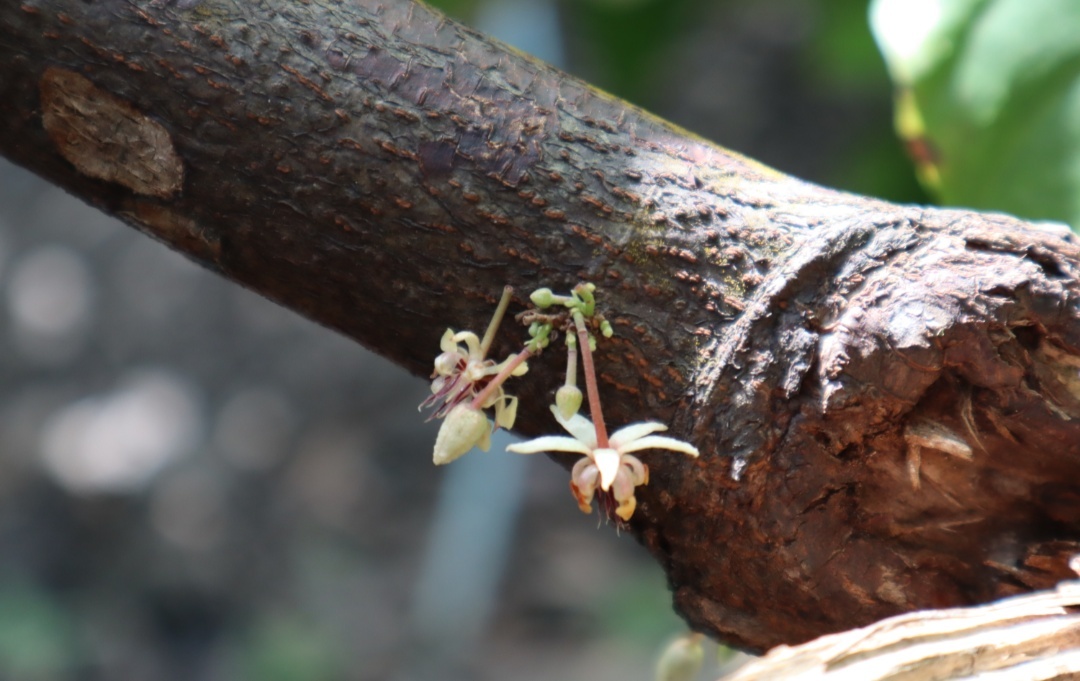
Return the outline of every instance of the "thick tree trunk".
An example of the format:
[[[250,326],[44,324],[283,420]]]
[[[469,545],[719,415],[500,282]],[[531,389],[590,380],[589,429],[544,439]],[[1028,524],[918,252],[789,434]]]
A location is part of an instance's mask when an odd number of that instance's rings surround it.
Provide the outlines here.
[[[650,416],[673,422],[673,433],[701,447],[700,460],[643,454],[653,473],[630,525],[668,572],[677,608],[694,627],[754,650],[863,624],[910,609],[967,604],[1057,582],[1080,537],[1080,251],[1072,237],[1004,217],[894,205],[808,185],[704,142],[406,0],[239,1],[0,0],[0,152],[229,278],[356,339],[418,374],[427,374],[445,327],[481,329],[501,286],[568,288],[580,279],[596,283],[617,335],[598,349],[601,387],[613,426]],[[549,353],[518,386],[521,432],[555,431],[548,409],[562,353]]]

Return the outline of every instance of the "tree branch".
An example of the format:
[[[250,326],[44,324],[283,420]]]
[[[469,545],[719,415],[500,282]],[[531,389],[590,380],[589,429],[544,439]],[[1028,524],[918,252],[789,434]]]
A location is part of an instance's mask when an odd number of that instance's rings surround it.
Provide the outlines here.
[[[418,374],[427,374],[445,327],[481,329],[503,287],[568,289],[581,279],[596,283],[616,335],[596,353],[606,411],[614,428],[645,416],[666,420],[704,453],[699,460],[642,455],[652,470],[631,528],[668,571],[678,609],[693,626],[751,650],[795,642],[913,609],[966,604],[1051,584],[1066,576],[1080,526],[1080,252],[1072,237],[1003,217],[889,204],[812,186],[715,147],[407,0],[328,2],[0,0],[0,152],[227,277],[351,337]],[[546,406],[559,383],[561,353],[548,353],[521,384],[523,433],[553,429]],[[503,333],[501,353],[525,338]]]

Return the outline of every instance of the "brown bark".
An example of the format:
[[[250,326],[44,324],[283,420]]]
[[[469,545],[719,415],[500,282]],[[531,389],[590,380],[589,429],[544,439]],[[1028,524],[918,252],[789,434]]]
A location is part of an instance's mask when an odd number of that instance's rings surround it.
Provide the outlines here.
[[[0,0],[0,152],[235,281],[355,339],[418,374],[427,373],[445,327],[480,329],[503,285],[566,289],[581,278],[597,283],[617,336],[598,349],[601,389],[612,426],[647,417],[665,420],[704,452],[699,460],[643,454],[653,474],[630,525],[669,574],[676,607],[693,626],[751,650],[795,642],[913,609],[974,603],[1057,582],[1080,538],[1080,251],[1072,238],[1006,217],[889,204],[808,185],[698,139],[406,0],[331,2]],[[522,433],[554,430],[546,408],[558,379],[561,353],[548,353],[518,385]],[[524,338],[505,333],[504,351]]]

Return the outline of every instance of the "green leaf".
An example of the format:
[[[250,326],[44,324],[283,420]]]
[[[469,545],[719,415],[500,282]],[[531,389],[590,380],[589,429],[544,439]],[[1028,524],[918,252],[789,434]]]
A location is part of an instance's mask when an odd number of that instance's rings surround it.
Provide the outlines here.
[[[871,5],[871,25],[897,88],[897,126],[917,166],[921,178],[945,203],[1010,212],[1031,219],[1059,220],[1080,227],[1080,3],[1075,0],[874,0]]]

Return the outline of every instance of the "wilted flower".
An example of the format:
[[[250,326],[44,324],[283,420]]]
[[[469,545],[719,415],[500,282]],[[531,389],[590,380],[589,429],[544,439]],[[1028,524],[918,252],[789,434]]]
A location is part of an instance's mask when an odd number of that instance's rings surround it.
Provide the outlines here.
[[[611,493],[618,505],[614,513],[626,522],[631,517],[636,507],[634,487],[648,483],[648,467],[630,452],[651,449],[666,449],[696,457],[700,454],[695,447],[677,439],[652,434],[668,428],[659,422],[644,422],[629,425],[614,432],[609,439],[609,447],[598,448],[596,430],[592,422],[578,414],[564,420],[556,406],[551,407],[556,420],[574,437],[556,436],[545,436],[509,446],[508,451],[525,454],[545,452],[570,452],[582,454],[585,458],[578,461],[572,469],[570,487],[581,508],[586,513],[591,512],[591,502],[597,488]]]
[[[446,417],[454,407],[476,397],[484,388],[514,357],[509,357],[501,363],[485,358],[486,352],[476,334],[468,331],[456,332],[448,328],[440,342],[441,353],[435,359],[431,385],[432,395],[421,403],[420,408],[433,407],[434,411],[429,419]],[[495,407],[495,424],[506,429],[511,428],[516,416],[517,398],[504,393],[500,385],[484,402],[479,408]],[[521,376],[527,372],[527,364],[521,363],[510,375]]]

